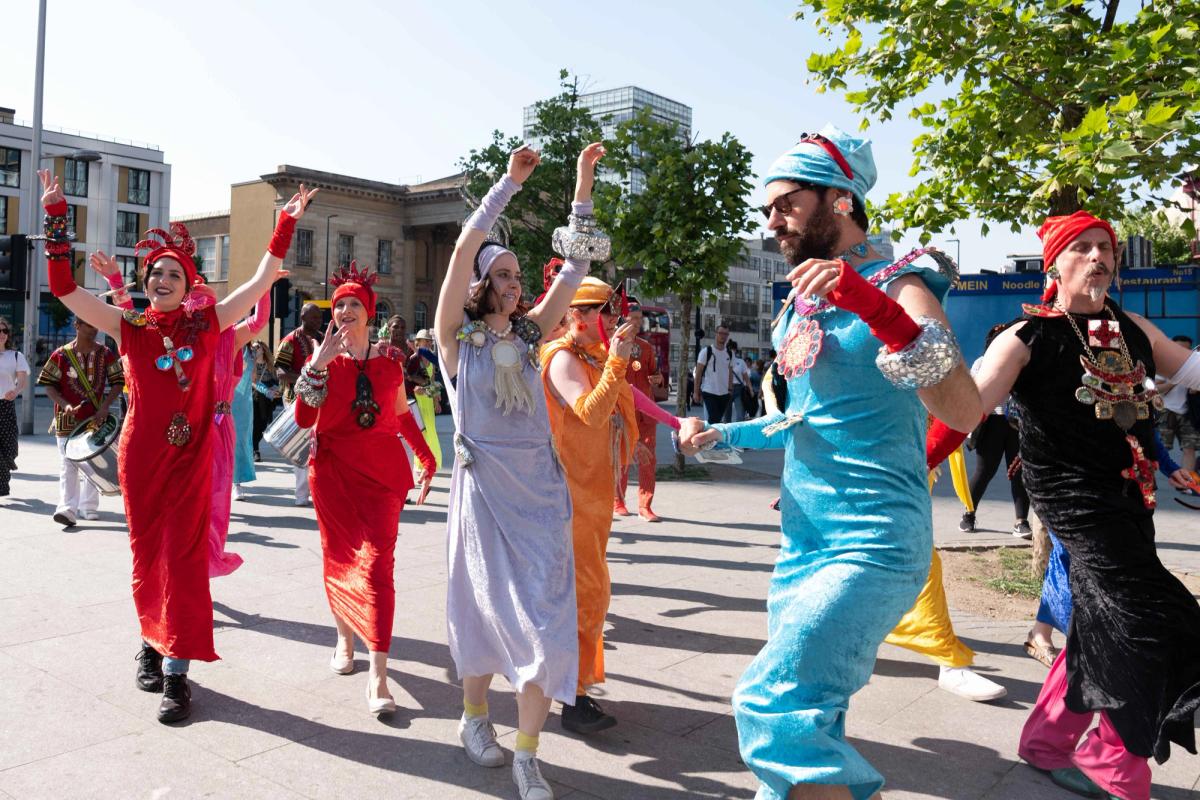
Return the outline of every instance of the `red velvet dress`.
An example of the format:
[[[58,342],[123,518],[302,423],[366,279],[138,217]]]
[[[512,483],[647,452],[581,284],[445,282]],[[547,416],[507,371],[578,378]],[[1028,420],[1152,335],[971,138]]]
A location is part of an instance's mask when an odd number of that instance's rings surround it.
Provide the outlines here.
[[[215,309],[211,306],[188,317],[181,308],[161,315],[150,310],[162,333],[147,325],[145,315],[127,310],[121,323],[121,354],[126,357],[130,406],[121,435],[118,464],[133,559],[132,590],[143,640],[160,653],[171,658],[216,661],[213,639],[213,614],[208,575],[208,533],[211,509],[212,440],[214,400],[214,355],[220,331]],[[182,392],[174,369],[158,370],[154,360],[165,354],[163,335],[169,337],[176,348],[192,347],[193,357],[182,365],[191,387]],[[166,435],[176,412],[183,412],[191,429],[189,440],[180,447],[169,443]]]
[[[350,357],[341,354],[329,364],[327,398],[318,410],[298,398],[294,408],[300,427],[316,427],[316,441],[308,464],[313,503],[321,534],[325,585],[331,612],[347,622],[372,651],[389,651],[395,603],[393,575],[399,519],[406,495],[413,482],[395,408],[397,395],[405,377],[405,364],[401,351],[384,345],[380,356],[367,360],[365,370],[373,387],[373,396],[380,409],[373,427],[360,428],[353,408],[359,368]]]

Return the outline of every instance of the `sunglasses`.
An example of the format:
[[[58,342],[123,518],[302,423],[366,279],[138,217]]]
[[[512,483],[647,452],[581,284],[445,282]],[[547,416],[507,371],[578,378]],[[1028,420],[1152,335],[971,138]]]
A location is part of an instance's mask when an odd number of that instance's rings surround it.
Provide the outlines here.
[[[815,185],[806,184],[802,186],[776,198],[771,202],[759,208],[764,217],[769,220],[773,211],[785,216],[790,213],[794,207],[789,198],[793,195],[803,191],[816,189]]]
[[[6,335],[10,333],[10,329],[5,327],[1,328],[0,329],[0,334],[6,334]]]
[[[193,358],[194,354],[193,349],[189,346],[185,346],[180,348],[171,350],[155,359],[155,365],[159,370],[164,371],[171,369],[176,358],[180,362],[188,362]]]

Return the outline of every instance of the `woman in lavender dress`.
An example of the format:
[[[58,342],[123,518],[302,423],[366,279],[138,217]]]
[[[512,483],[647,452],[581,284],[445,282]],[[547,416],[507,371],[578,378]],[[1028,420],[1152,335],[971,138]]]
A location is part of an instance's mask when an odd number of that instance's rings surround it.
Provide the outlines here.
[[[464,687],[464,713],[458,731],[469,758],[482,766],[499,767],[505,762],[488,717],[487,692],[494,673],[505,675],[518,695],[518,730],[512,774],[524,800],[545,800],[554,796],[539,770],[535,748],[552,700],[574,703],[577,672],[576,614],[570,501],[563,471],[554,452],[536,358],[541,335],[561,320],[589,264],[570,259],[540,304],[527,311],[521,303],[520,268],[512,252],[485,238],[505,206],[540,161],[536,152],[524,147],[511,155],[507,174],[492,188],[460,234],[439,299],[435,320],[441,367],[456,427],[448,522],[448,633],[450,649]],[[594,143],[580,155],[574,212],[589,215],[595,164],[605,151]]]

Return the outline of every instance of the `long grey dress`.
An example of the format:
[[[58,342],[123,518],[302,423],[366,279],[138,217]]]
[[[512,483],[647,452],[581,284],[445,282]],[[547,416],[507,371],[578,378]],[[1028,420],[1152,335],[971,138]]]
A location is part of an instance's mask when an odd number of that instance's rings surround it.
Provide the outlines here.
[[[513,339],[522,357],[522,377],[534,399],[532,415],[519,408],[506,416],[497,407],[491,349],[496,337],[487,331],[482,348],[460,340],[456,381],[445,380],[456,427],[456,451],[465,446],[474,460],[468,467],[457,454],[452,474],[448,519],[448,639],[459,677],[503,673],[519,693],[528,682],[540,687],[547,696],[573,705],[578,671],[573,549],[571,537],[571,503],[563,472],[553,448],[539,372],[530,359],[526,342]]]

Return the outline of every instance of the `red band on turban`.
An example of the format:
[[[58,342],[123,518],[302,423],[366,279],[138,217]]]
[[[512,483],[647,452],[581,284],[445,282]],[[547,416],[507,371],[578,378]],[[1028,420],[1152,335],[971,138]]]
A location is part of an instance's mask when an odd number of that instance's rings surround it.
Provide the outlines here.
[[[1054,263],[1059,254],[1073,241],[1089,229],[1100,228],[1108,234],[1115,254],[1118,246],[1116,233],[1108,222],[1098,218],[1086,211],[1081,210],[1069,215],[1048,217],[1038,231],[1038,235],[1043,243],[1043,269],[1048,270]],[[1044,293],[1042,299],[1043,303],[1049,302],[1057,292],[1057,281],[1052,281]]]

